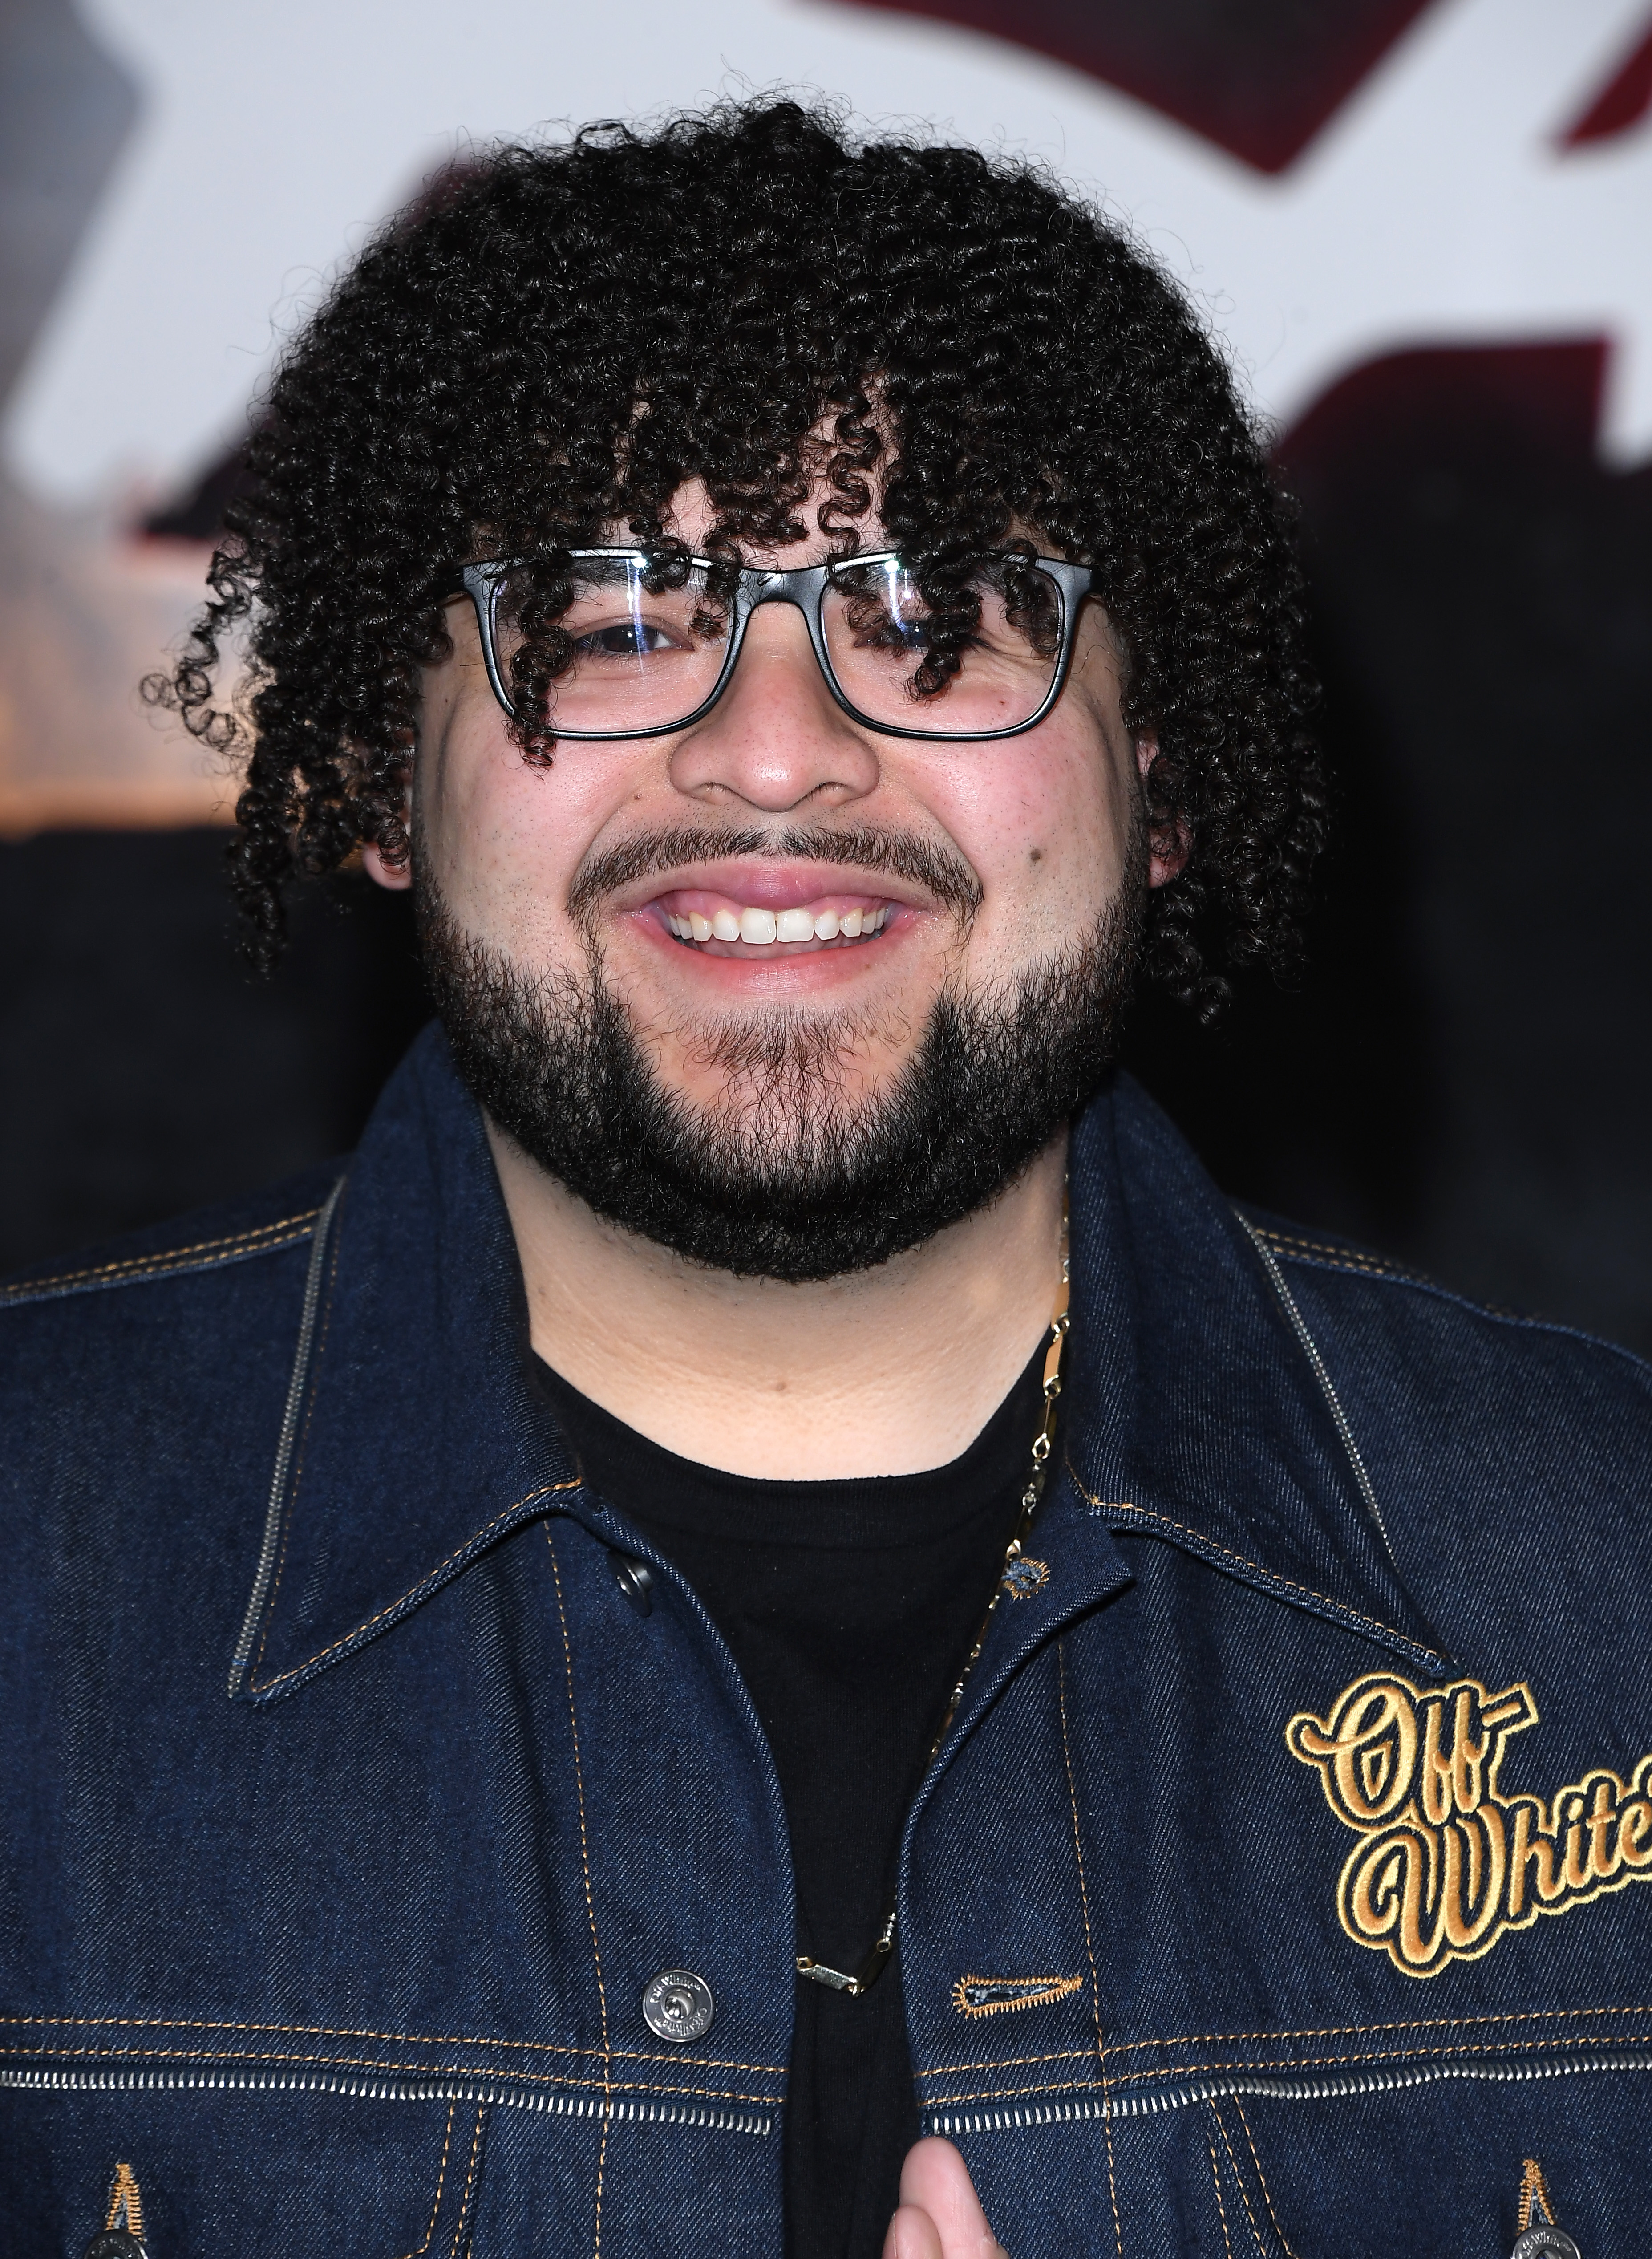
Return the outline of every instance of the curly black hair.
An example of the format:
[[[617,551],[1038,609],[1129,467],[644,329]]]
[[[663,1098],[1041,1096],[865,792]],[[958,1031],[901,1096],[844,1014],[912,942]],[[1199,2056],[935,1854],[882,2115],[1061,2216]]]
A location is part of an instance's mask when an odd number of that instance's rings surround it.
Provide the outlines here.
[[[713,556],[797,538],[813,473],[829,474],[821,530],[848,545],[875,491],[887,534],[933,582],[1029,526],[1066,557],[1090,562],[1126,664],[1126,720],[1159,741],[1147,785],[1150,823],[1191,849],[1180,877],[1154,897],[1145,948],[1146,972],[1205,1015],[1227,994],[1222,967],[1295,958],[1307,877],[1323,841],[1325,790],[1309,726],[1317,693],[1302,651],[1302,593],[1281,497],[1226,364],[1183,296],[1122,232],[1032,165],[904,139],[856,139],[833,110],[768,99],[678,118],[648,132],[605,123],[557,146],[500,146],[382,230],[287,353],[269,387],[203,612],[173,672],[148,686],[203,741],[246,758],[231,872],[255,958],[267,966],[281,946],[285,885],[335,868],[369,839],[394,863],[407,856],[403,798],[418,725],[421,668],[447,655],[443,609],[457,564],[481,554],[556,554],[628,528],[641,545],[663,542],[669,501],[686,479],[702,479],[718,517]],[[559,659],[549,618],[515,728],[525,759],[552,758],[544,694]],[[215,705],[212,682],[225,636],[244,624],[248,673],[240,699]]]

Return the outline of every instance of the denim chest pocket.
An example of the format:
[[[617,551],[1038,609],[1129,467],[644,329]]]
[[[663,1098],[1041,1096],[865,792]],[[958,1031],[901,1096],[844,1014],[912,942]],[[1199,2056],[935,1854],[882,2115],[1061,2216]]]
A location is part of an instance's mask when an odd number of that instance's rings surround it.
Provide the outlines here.
[[[1574,2076],[1458,2077],[1359,2091],[1234,2091],[1134,2113],[1124,2105],[1093,2115],[972,2134],[960,2122],[956,2134],[998,2234],[1009,2250],[1047,2259],[1639,2259],[1645,2248],[1644,2167],[1652,2121],[1652,2074],[1603,2070]]]
[[[1645,2161],[1652,2139],[1652,1768],[1639,1712],[1612,1737],[1585,1721],[1549,1756],[1530,1685],[1497,1676],[1428,1685],[1392,1671],[1321,1670],[1321,1680],[1343,1691],[1313,1707],[1257,1678],[1248,1655],[1228,1674],[1246,1695],[1216,1709],[1191,1700],[1160,1737],[1199,1754],[1198,1770],[1171,1776],[1138,1762],[1128,1735],[1086,1730],[1118,1711],[1110,1684],[1081,1677],[1058,1650],[1042,1697],[1057,1740],[1053,1797],[958,1763],[972,1834],[935,1864],[951,1900],[912,1895],[937,1932],[952,1923],[954,1961],[909,1980],[927,2044],[917,2063],[925,2129],[959,2143],[1000,2237],[1011,2252],[1181,2259],[1510,2259],[1524,2234],[1564,2231],[1584,2259],[1626,2259],[1643,2249]],[[1000,1708],[1036,1750],[1041,1721],[1031,1674]],[[1536,2163],[1553,2198],[1553,2219],[1520,2220],[1527,2167]],[[1193,1671],[1136,1670],[1162,1709]]]
[[[138,2232],[151,2259],[247,2259],[250,2254],[285,2259],[458,2259],[466,2252],[483,2177],[488,2106],[458,2099],[386,2099],[373,2094],[245,2088],[208,2074],[164,2085],[132,2073],[126,2086],[13,2089],[0,2109],[0,2183],[7,2192],[0,2242],[6,2250],[77,2259],[103,2230]]]
[[[1644,2165],[1652,2124],[1652,2072],[1602,2069],[1539,2077],[1497,2075],[1304,2099],[1264,2095],[1229,2096],[1205,2106],[1185,2148],[1208,2149],[1210,2191],[1202,2224],[1184,2241],[1233,2259],[1364,2259],[1401,2250],[1426,2259],[1534,2259],[1536,2252],[1580,2253],[1583,2259],[1628,2259],[1645,2247]]]

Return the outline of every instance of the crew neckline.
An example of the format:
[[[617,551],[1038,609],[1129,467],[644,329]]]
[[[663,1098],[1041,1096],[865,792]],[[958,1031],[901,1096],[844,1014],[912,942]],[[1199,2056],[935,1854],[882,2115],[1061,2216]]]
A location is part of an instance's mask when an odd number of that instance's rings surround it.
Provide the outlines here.
[[[1003,1485],[1008,1527],[1042,1409],[1043,1341],[1020,1376],[965,1450],[943,1465],[908,1474],[830,1479],[759,1478],[709,1467],[657,1443],[599,1406],[537,1355],[532,1358],[536,1392],[573,1447],[582,1482],[624,1513],[629,1496],[646,1500],[646,1519],[660,1529],[732,1538],[759,1529],[765,1543],[820,1550],[876,1550],[929,1544],[955,1532],[979,1514],[981,1493]]]

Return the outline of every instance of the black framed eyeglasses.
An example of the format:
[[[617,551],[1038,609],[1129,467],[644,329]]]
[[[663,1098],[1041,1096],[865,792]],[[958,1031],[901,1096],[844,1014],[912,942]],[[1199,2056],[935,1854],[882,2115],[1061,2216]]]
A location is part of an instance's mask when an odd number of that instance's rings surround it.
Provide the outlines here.
[[[461,581],[474,607],[489,683],[502,708],[515,718],[514,661],[544,627],[559,629],[572,650],[550,680],[550,728],[559,739],[598,740],[659,737],[691,726],[714,706],[730,681],[751,614],[764,603],[789,602],[802,611],[819,668],[837,704],[855,721],[883,735],[921,739],[981,740],[1011,737],[1036,726],[1057,702],[1071,663],[1077,617],[1093,580],[1090,566],[1011,554],[985,558],[960,586],[967,602],[933,611],[898,552],[862,554],[786,571],[722,566],[707,559],[616,546],[565,552],[552,560],[488,559],[464,567]]]

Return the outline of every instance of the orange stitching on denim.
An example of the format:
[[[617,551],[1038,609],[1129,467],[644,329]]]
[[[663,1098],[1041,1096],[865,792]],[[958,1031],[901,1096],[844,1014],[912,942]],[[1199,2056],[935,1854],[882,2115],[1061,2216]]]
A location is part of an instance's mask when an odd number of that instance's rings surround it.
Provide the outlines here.
[[[602,2053],[598,2050],[546,2041],[449,2034],[417,2035],[363,2027],[298,2025],[270,2021],[110,2016],[59,2016],[0,2013],[0,2029],[53,2031],[217,2032],[359,2041],[430,2049],[460,2047],[574,2056]],[[1151,2048],[1219,2045],[1227,2042],[1349,2037],[1393,2033],[1464,2030],[1490,2026],[1566,2022],[1584,2019],[1652,2018],[1652,2003],[1395,2020],[1371,2024],[1222,2032],[1108,2042],[1111,2056]],[[785,2077],[785,2066],[637,2049],[613,2048],[615,2060]],[[943,2063],[915,2074],[927,2080],[977,2070],[997,2071],[1089,2057],[1093,2051],[1087,2047],[1015,2057]],[[0,2054],[68,2053],[75,2049],[0,2046]],[[1562,2041],[1567,2046],[1599,2044],[1621,2037],[1606,2033],[1593,2041]],[[228,2049],[200,2049],[196,2053],[230,2056]],[[1545,2043],[1540,2040],[1513,2044],[1532,2048]],[[1143,2074],[1126,2071],[1126,2079]]]
[[[1076,1976],[1054,1975],[1029,1978],[991,1978],[969,1973],[956,1979],[950,1997],[956,2011],[967,2018],[977,2019],[1057,2002],[1083,1989],[1083,1979]],[[998,1992],[1002,1997],[971,1999],[971,1992]]]
[[[566,2055],[599,2054],[602,2051],[545,2041],[502,2039],[485,2035],[417,2035],[352,2027],[311,2027],[266,2022],[243,2022],[223,2020],[144,2019],[120,2017],[34,2017],[0,2014],[0,2027],[176,2031],[225,2031],[267,2035],[374,2041],[405,2046],[495,2048]],[[727,2059],[704,2058],[681,2051],[616,2048],[609,2050],[616,2059],[704,2069],[759,2073],[783,2078],[787,2067]],[[0,2053],[28,2051],[0,2048]]]
[[[309,1360],[309,1372],[303,1378],[309,1393],[304,1422],[282,1510],[282,1546],[274,1580],[264,1602],[264,1619],[257,1653],[247,1669],[246,1683],[251,1691],[258,1688],[257,1676],[273,1622],[285,1565],[318,1388],[319,1370],[330,1329],[331,1315],[338,1275],[341,1236],[335,1229],[328,1255],[328,1282],[320,1331]]]
[[[1035,2067],[1045,2063],[1090,2059],[1096,2052],[1093,2046],[1081,2049],[1069,2049],[1029,2056],[986,2060],[977,2059],[942,2064],[925,2070],[915,2070],[914,2077],[921,2080],[929,2080],[952,2076],[961,2076],[974,2071],[1000,2071],[1013,2068]]]
[[[1497,2044],[1446,2045],[1426,2049],[1375,2049],[1314,2056],[1292,2056],[1257,2060],[1228,2058],[1214,2062],[1185,2063],[1125,2074],[1132,2081],[1154,2081],[1236,2070],[1255,2071],[1297,2070],[1359,2063],[1372,2064],[1443,2058],[1537,2053],[1549,2047],[1575,2052],[1612,2045],[1634,2046],[1652,2042],[1652,2029],[1645,2033],[1595,2036],[1583,2039],[1529,2040]]]
[[[1175,2078],[1291,2071],[1430,2060],[1438,2057],[1463,2058],[1535,2051],[1546,2043],[1534,2040],[1499,2049],[1485,2046],[1370,2052],[1304,2058],[1296,2056],[1256,2061],[1233,2060],[1180,2064],[1149,2072],[1127,2073],[1118,2083],[1130,2084]],[[962,2092],[927,2099],[925,2109],[1008,2099],[1024,2094],[1074,2091],[1088,2082],[1072,2080],[1040,2083],[981,2093]],[[1615,2043],[1626,2046],[1652,2045],[1651,2032],[1618,2036]],[[1598,2048],[1606,2042],[1599,2039],[1564,2042],[1574,2049]]]
[[[552,1529],[548,1521],[543,1525],[551,1559],[564,1652],[584,1886],[599,2001],[605,2076],[611,2076],[612,2063],[609,2017],[593,1895],[569,1629]],[[610,2120],[605,2112],[597,2165],[595,2199],[594,2259],[600,2259],[602,2185]]]
[[[1067,1714],[1065,1640],[1057,1642],[1058,1707],[1073,1827],[1075,1855],[1091,1981],[1092,2009],[1097,2044],[1097,2068],[1105,2102],[1108,2093],[1106,2041],[1101,2019],[1101,2007],[1082,1851],[1080,1827]],[[1107,2158],[1109,2188],[1119,2259],[1122,2259],[1122,2224],[1118,2204],[1110,2113],[1102,2119]]]
[[[118,2219],[124,2214],[125,2229],[128,2234],[141,2241],[145,2233],[140,2187],[128,2163],[117,2163],[110,2187],[105,2222],[105,2233],[115,2231]]]
[[[1553,2227],[1556,2225],[1555,2212],[1541,2165],[1534,2157],[1523,2160],[1521,2184],[1519,2203],[1518,2223],[1520,2234],[1524,2234],[1532,2227],[1535,2205],[1541,2203],[1545,2224]]]
[[[1233,2251],[1228,2227],[1225,2206],[1221,2188],[1219,2165],[1214,2143],[1207,2143],[1223,2239],[1226,2259],[1233,2259]]]
[[[1442,1286],[1429,1272],[1391,1258],[1370,1256],[1349,1246],[1309,1241],[1247,1223],[1246,1228],[1280,1251],[1285,1260],[1308,1260],[1317,1258],[1325,1265],[1363,1275],[1409,1285],[1437,1293],[1452,1293],[1452,1299],[1462,1301],[1468,1299]],[[1477,1301],[1470,1307],[1495,1318],[1521,1320],[1526,1314],[1494,1302]]]
[[[595,2193],[594,2241],[594,2259],[601,2259],[602,2209],[603,2181],[611,2121],[609,2114],[606,2111],[603,2116],[599,2147]]]
[[[155,1272],[163,1266],[174,1267],[189,1257],[234,1247],[253,1252],[253,1244],[285,1234],[294,1238],[304,1236],[303,1227],[312,1225],[322,1209],[318,1207],[258,1228],[177,1249],[160,1250],[151,1256],[132,1257],[71,1272],[43,1274],[0,1287],[0,1301],[16,1300],[33,1292],[102,1279],[112,1284],[121,1273]]]
[[[547,1496],[580,1486],[577,1479],[543,1486],[526,1494],[475,1532],[461,1545],[394,1600],[325,1648],[260,1684],[249,1679],[249,1688],[260,1693],[273,1690],[340,1650],[402,1607],[412,1596],[431,1585],[454,1561],[469,1550],[483,1543],[491,1532],[502,1527],[525,1507]]]
[[[975,2106],[987,2102],[1018,2099],[1025,2097],[1082,2092],[1095,2093],[1095,2080],[1073,2078],[1062,2081],[1046,2081],[1006,2088],[990,2089],[979,2092],[965,2090],[928,2099],[922,2106],[925,2110],[936,2111],[950,2107]],[[1111,2121],[1104,2105],[1103,2125]]]
[[[0,2049],[0,2055],[83,2059],[118,2058],[140,2062],[214,2062],[228,2064],[293,2063],[311,2067],[372,2071],[424,2078],[445,2077],[582,2090],[597,2093],[678,2095],[704,2100],[737,2101],[774,2106],[775,2095],[640,2080],[595,2080],[550,2072],[517,2071],[484,2064],[438,2065],[429,2062],[395,2062],[381,2058],[271,2051],[235,2054],[210,2049],[153,2049],[89,2048]]]
[[[1379,2024],[1202,2034],[1164,2038],[1114,2039],[1108,2044],[1112,2055],[1156,2049],[1222,2045],[1257,2041],[1281,2042],[1395,2033],[1468,2029],[1490,2025],[1626,2016],[1652,2018],[1652,2005],[1636,2005],[1555,2011],[1508,2012],[1501,2014],[1395,2020]],[[914,2074],[922,2080],[979,2070],[1000,2070],[1087,2057],[1089,2049],[1065,2049],[1047,2053],[984,2062],[979,2059],[937,2065]],[[1118,2075],[1129,2077],[1146,2075],[1128,2070]]]
[[[1155,1524],[1193,1540],[1243,1567],[1248,1568],[1289,1591],[1299,1593],[1335,1609],[1341,1616],[1402,1642],[1413,1650],[1445,1662],[1444,1657],[1423,1643],[1312,1587],[1302,1585],[1228,1547],[1202,1532],[1152,1510],[1138,1507],[1128,1500],[1105,1501],[1087,1489],[1069,1458],[1067,1466],[1082,1494],[1094,1509],[1134,1514],[1141,1524]]]
[[[1279,2244],[1287,2259],[1296,2258],[1285,2236],[1276,2210],[1243,2106],[1243,2099],[1236,2095],[1233,2099],[1256,2169],[1264,2203]]]
[[[1286,1234],[1258,1225],[1253,1227],[1259,1235],[1278,1247],[1325,1256],[1334,1260],[1358,1266],[1366,1271],[1407,1280],[1420,1280],[1422,1276],[1385,1258],[1371,1255],[1340,1244],[1321,1243]]]
[[[1260,2232],[1237,2163],[1230,2139],[1219,2106],[1214,2100],[1207,2107],[1214,2123],[1246,2215],[1259,2259],[1267,2259],[1267,2248]]]
[[[1278,2041],[1342,2037],[1377,2034],[1470,2028],[1488,2025],[1624,2016],[1652,2018],[1652,2005],[1585,2007],[1565,2010],[1507,2012],[1493,2014],[1396,2020],[1364,2025],[1208,2033],[1170,2038],[1114,2042],[1114,2049],[1213,2045],[1245,2041]]]
[[[483,2106],[478,2109],[464,2191],[461,2196],[451,2251],[453,2259],[457,2259],[460,2239],[466,2233],[487,2108]]]
[[[451,2147],[453,2120],[458,2107],[456,2099],[449,2104],[437,2187],[431,2216],[423,2240],[404,2259],[417,2259],[428,2250],[439,2215]]]

